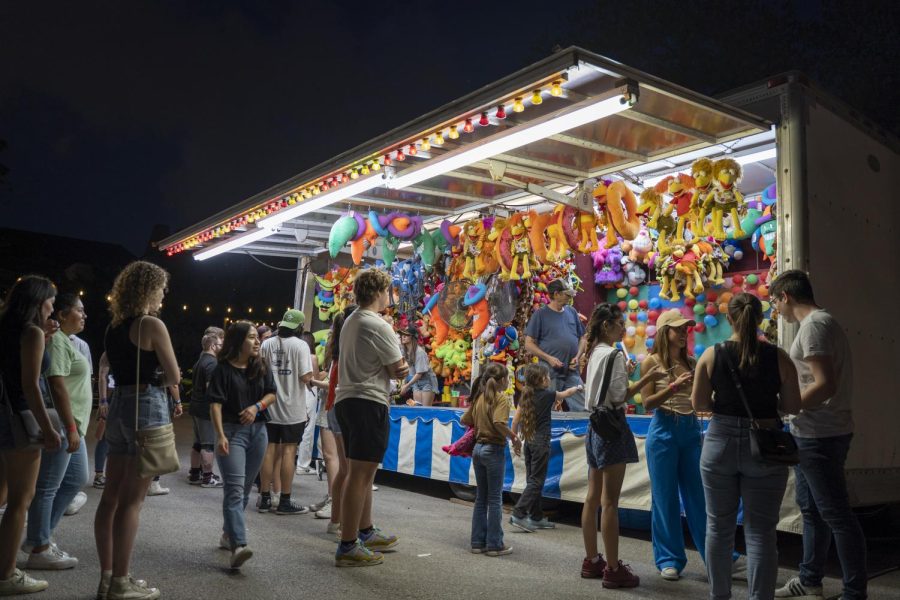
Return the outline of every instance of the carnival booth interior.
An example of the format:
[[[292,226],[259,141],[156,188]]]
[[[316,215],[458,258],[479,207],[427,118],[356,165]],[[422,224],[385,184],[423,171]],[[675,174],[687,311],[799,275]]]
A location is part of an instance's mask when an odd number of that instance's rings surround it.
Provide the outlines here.
[[[697,321],[688,341],[694,355],[731,335],[724,314],[729,297],[741,291],[759,295],[767,312],[763,335],[776,336],[766,288],[775,271],[777,205],[775,136],[768,122],[579,49],[570,49],[457,101],[255,197],[196,230],[170,238],[163,247],[170,255],[190,250],[201,260],[229,250],[298,258],[305,273],[315,263],[318,271],[298,280],[298,302],[314,320],[319,353],[323,352],[331,317],[351,301],[354,277],[363,269],[385,269],[393,279],[393,315],[396,329],[416,328],[441,388],[435,409],[399,402],[392,408],[390,446],[381,468],[461,484],[475,484],[470,458],[444,450],[465,435],[459,419],[468,400],[470,382],[489,361],[509,369],[512,395],[516,395],[522,368],[533,360],[520,340],[532,312],[548,302],[547,283],[565,277],[577,291],[574,306],[585,320],[597,302],[618,302],[629,321],[621,349],[640,362],[654,341],[656,318],[670,307]],[[582,502],[587,490],[587,467],[583,445],[589,422],[587,413],[554,413],[549,471],[544,496]],[[621,499],[626,525],[649,524],[650,486],[642,448],[650,420],[638,396],[627,408],[642,460],[628,469]],[[524,464],[509,455],[504,489],[521,492],[525,483]],[[797,530],[799,514],[787,493],[780,529]]]

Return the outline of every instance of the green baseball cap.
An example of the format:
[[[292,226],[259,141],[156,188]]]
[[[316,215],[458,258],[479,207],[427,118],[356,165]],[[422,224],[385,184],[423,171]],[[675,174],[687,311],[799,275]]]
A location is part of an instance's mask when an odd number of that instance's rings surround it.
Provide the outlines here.
[[[279,327],[285,327],[291,329],[295,329],[303,325],[305,321],[305,316],[303,312],[295,309],[288,309],[284,314],[282,319],[279,323]]]

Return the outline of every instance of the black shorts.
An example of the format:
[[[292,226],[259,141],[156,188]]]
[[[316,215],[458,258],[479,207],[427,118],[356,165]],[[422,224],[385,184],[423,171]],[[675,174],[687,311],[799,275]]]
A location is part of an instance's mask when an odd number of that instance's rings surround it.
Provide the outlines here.
[[[379,402],[366,399],[352,398],[345,398],[335,404],[334,409],[340,428],[346,456],[350,459],[378,463],[382,461],[388,445],[389,431],[389,411],[387,406]]]
[[[299,444],[302,438],[307,422],[287,425],[267,422],[266,426],[269,444]]]

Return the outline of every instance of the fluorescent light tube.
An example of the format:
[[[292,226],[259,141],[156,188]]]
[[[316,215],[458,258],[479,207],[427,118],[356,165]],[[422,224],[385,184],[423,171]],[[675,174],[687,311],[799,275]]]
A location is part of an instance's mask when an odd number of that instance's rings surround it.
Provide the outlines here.
[[[770,149],[746,155],[733,157],[738,164],[743,165],[759,162],[776,158],[777,154],[775,147]]]
[[[358,194],[361,194],[383,185],[384,178],[382,173],[376,173],[348,184],[339,186],[323,193],[301,202],[291,207],[276,212],[257,221],[258,227],[275,227],[289,220],[315,211]]]
[[[769,149],[756,152],[740,156],[721,154],[718,156],[710,157],[713,162],[719,158],[731,158],[741,165],[746,165],[776,158],[777,154],[777,149],[773,147]],[[643,180],[642,185],[646,188],[652,187],[669,175],[684,171],[689,171],[690,165],[686,164],[679,168],[675,168],[667,172]]]
[[[388,188],[400,189],[411,186],[426,180],[521,147],[531,143],[629,109],[631,105],[621,100],[622,95],[617,92],[615,96],[600,100],[588,100],[572,106],[559,112],[544,116],[497,134],[483,143],[476,142],[471,145],[465,146],[406,171],[387,181]]]
[[[194,259],[198,261],[206,260],[248,244],[257,241],[275,233],[277,229],[271,228],[260,228],[247,231],[226,241],[221,242],[194,254]]]

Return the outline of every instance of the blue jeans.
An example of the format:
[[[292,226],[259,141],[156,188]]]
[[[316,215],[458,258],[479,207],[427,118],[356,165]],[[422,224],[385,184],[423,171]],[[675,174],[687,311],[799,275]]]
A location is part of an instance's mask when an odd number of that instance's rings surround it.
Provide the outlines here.
[[[475,503],[472,518],[471,547],[491,550],[504,548],[502,524],[502,495],[505,470],[505,458],[506,446],[479,443],[475,445],[472,457],[477,486]]]
[[[755,459],[751,456],[749,433],[750,422],[748,418],[718,415],[714,415],[707,430],[701,454],[700,464],[707,509],[706,559],[711,599],[731,599],[731,581],[734,541],[737,517],[740,505],[743,500],[743,519],[747,556],[749,599],[754,600],[767,600],[773,598],[777,579],[778,559],[776,527],[788,477],[788,467],[768,464]]]
[[[232,548],[247,545],[244,511],[248,503],[253,484],[262,464],[268,442],[267,434],[264,422],[256,422],[250,425],[243,425],[231,423],[223,423],[224,432],[229,444],[229,453],[226,457],[217,453],[216,457],[224,484],[223,493],[223,505],[224,531],[231,541]]]
[[[585,384],[578,372],[567,368],[560,370],[554,369],[545,363],[541,363],[546,365],[550,371],[551,383],[551,389],[558,391],[563,391],[569,388]],[[565,399],[569,412],[585,412],[585,399],[583,391],[579,391]]]
[[[825,438],[809,438],[795,437],[800,453],[800,464],[795,468],[796,484],[796,499],[803,517],[803,559],[800,565],[799,578],[804,585],[820,586],[824,576],[824,568],[833,536],[843,573],[843,599],[862,599],[867,597],[866,544],[864,534],[850,506],[845,477],[844,466],[853,434],[840,436]]]
[[[701,431],[698,419],[693,415],[675,415],[658,409],[653,416],[647,436],[645,446],[652,493],[651,517],[652,543],[656,567],[661,570],[670,566],[681,572],[687,564],[679,498],[683,504],[688,526],[695,545],[701,556],[705,561],[706,507],[703,485],[699,468],[701,452]]]
[[[60,449],[52,452],[42,450],[40,467],[35,489],[35,495],[28,511],[26,544],[33,547],[40,546],[50,543],[51,536],[68,506],[77,494],[88,483],[89,475],[87,451],[83,437],[77,451],[70,454],[66,450],[68,444],[64,435]]]

